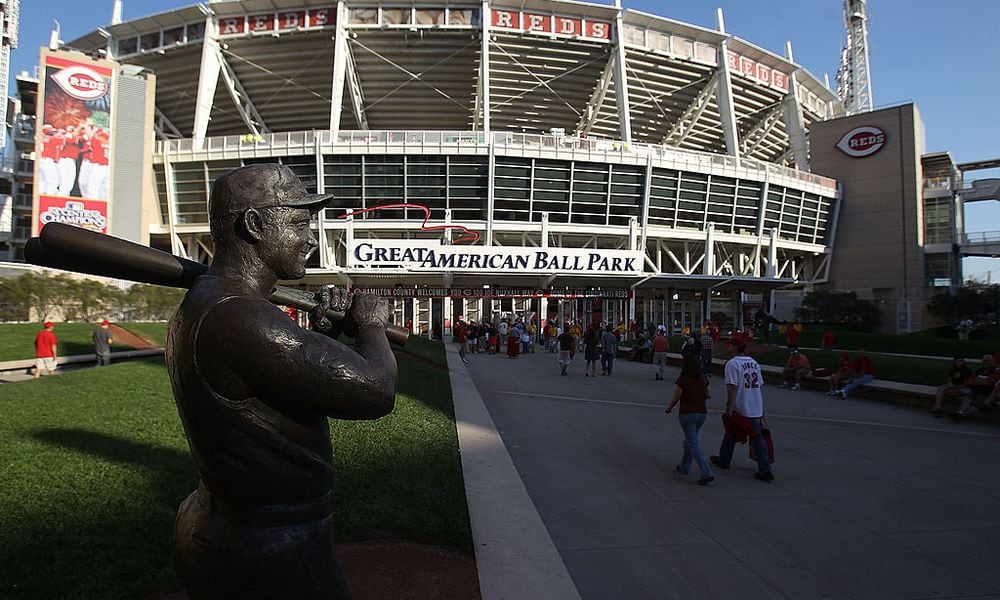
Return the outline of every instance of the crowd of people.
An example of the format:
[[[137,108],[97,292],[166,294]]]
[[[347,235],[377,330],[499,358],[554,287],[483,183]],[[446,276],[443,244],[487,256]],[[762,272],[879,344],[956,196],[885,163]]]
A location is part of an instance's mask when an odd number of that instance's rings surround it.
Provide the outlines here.
[[[947,415],[958,424],[966,418],[981,412],[986,412],[996,406],[998,396],[1000,396],[1000,369],[996,365],[997,360],[994,355],[987,354],[982,356],[979,367],[973,370],[966,366],[964,357],[956,357],[952,360],[945,383],[937,387],[935,401],[930,413],[937,418],[944,415],[944,402],[950,398],[958,403],[958,408]]]
[[[42,138],[39,165],[39,186],[41,194],[74,197],[108,199],[109,163],[109,146],[110,136],[108,130],[88,122],[77,125],[68,125],[59,128],[47,123],[42,126]]]

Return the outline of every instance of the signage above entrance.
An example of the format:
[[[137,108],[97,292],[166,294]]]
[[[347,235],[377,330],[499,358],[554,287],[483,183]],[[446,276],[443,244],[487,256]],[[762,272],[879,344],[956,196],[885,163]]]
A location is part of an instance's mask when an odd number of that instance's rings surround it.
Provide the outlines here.
[[[630,289],[578,289],[570,288],[556,289],[510,288],[501,287],[491,288],[412,287],[362,287],[351,288],[352,293],[361,293],[390,298],[425,298],[442,297],[474,299],[479,298],[542,298],[565,299],[627,299],[633,297]]]
[[[885,131],[880,128],[873,126],[861,126],[848,131],[835,146],[847,155],[852,157],[859,158],[870,156],[878,152],[885,145],[887,138]]]
[[[577,248],[542,248],[445,245],[437,241],[404,239],[394,240],[378,239],[354,240],[348,248],[347,268],[394,268],[420,272],[437,271],[466,272],[493,272],[550,274],[637,275],[642,274],[643,260],[642,251]]]

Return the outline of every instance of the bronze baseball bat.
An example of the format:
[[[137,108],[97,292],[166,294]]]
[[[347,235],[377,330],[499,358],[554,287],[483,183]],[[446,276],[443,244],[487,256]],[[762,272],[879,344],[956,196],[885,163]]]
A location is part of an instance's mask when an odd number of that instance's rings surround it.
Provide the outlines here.
[[[25,246],[25,259],[32,264],[70,271],[171,287],[190,288],[198,276],[207,273],[207,265],[123,239],[60,223],[50,223],[44,226],[38,238],[31,238]],[[269,298],[271,302],[311,312],[319,304],[313,292],[275,285]],[[407,330],[396,325],[389,325],[385,331],[389,341],[404,346],[410,334]],[[336,322],[346,316],[343,312],[327,311],[326,316]]]

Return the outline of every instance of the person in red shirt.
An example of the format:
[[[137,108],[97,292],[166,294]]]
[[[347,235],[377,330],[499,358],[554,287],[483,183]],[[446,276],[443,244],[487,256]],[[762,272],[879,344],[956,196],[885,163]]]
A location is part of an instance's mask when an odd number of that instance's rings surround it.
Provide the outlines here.
[[[840,366],[837,372],[833,373],[829,379],[830,389],[826,395],[833,396],[838,395],[839,390],[846,384],[851,382],[854,375],[853,364],[848,353],[844,352],[840,352]]]
[[[35,348],[36,366],[34,377],[39,378],[43,369],[45,370],[47,375],[51,375],[55,374],[56,367],[57,349],[58,340],[54,332],[54,323],[50,321],[45,321],[43,330],[38,332],[35,339]]]
[[[803,326],[798,320],[793,325],[788,327],[786,331],[786,337],[788,350],[790,351],[799,349],[799,341]]]
[[[39,185],[41,194],[53,195],[58,193],[59,185],[59,170],[58,165],[65,140],[50,124],[44,124],[42,131],[42,142],[41,157],[39,165]]]
[[[454,334],[454,341],[459,345],[459,355],[463,363],[468,364],[466,347],[467,345],[469,330],[468,326],[460,319],[456,324]]]
[[[59,174],[59,187],[58,192],[60,196],[72,196],[75,189],[77,197],[80,191],[77,186],[78,166],[83,140],[75,126],[67,126],[65,132],[65,142],[58,162]]]
[[[822,334],[821,341],[821,350],[828,351],[833,351],[836,347],[836,337],[833,331],[827,330]]]
[[[789,355],[786,365],[783,371],[783,380],[779,387],[784,388],[788,387],[789,381],[794,378],[795,382],[790,389],[797,390],[801,389],[801,383],[803,375],[808,374],[811,370],[808,358],[797,350],[792,350]]]
[[[855,389],[870,382],[874,379],[875,368],[872,359],[868,357],[864,349],[860,349],[858,355],[853,364],[854,379],[836,393],[843,399],[846,399],[849,393]]]
[[[662,325],[658,327],[656,335],[652,341],[653,361],[655,368],[655,380],[664,380],[663,374],[665,370],[667,358],[667,353],[669,349],[669,340],[666,334],[666,328]]]

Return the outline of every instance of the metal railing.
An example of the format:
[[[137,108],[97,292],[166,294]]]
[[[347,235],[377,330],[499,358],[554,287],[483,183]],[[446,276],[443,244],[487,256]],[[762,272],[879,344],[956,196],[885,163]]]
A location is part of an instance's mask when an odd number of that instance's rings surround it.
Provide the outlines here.
[[[948,191],[952,189],[952,177],[933,177],[931,178],[924,178],[923,186],[925,190],[943,190]]]
[[[987,232],[980,232],[966,233],[962,234],[961,239],[962,244],[996,243],[1000,242],[1000,231],[989,231]]]
[[[485,150],[491,142],[496,147],[528,149],[548,149],[558,154],[600,153],[612,160],[622,157],[641,158],[650,157],[670,161],[676,168],[701,170],[723,168],[736,176],[745,175],[763,179],[765,173],[819,187],[832,196],[837,191],[837,182],[833,179],[759,160],[691,150],[684,150],[656,144],[633,143],[629,144],[613,139],[532,134],[503,131],[486,134],[482,132],[425,130],[413,131],[353,131],[328,131],[309,131],[205,138],[202,148],[196,148],[192,139],[166,140],[157,142],[156,155],[166,157],[187,154],[194,158],[236,158],[279,155],[290,151],[311,152],[318,145],[344,147],[362,152],[383,150],[402,151],[446,151],[456,147],[481,146]]]
[[[35,116],[31,115],[18,114],[14,122],[12,129],[13,137],[17,140],[22,140],[34,142],[35,132],[35,124],[36,120]]]

